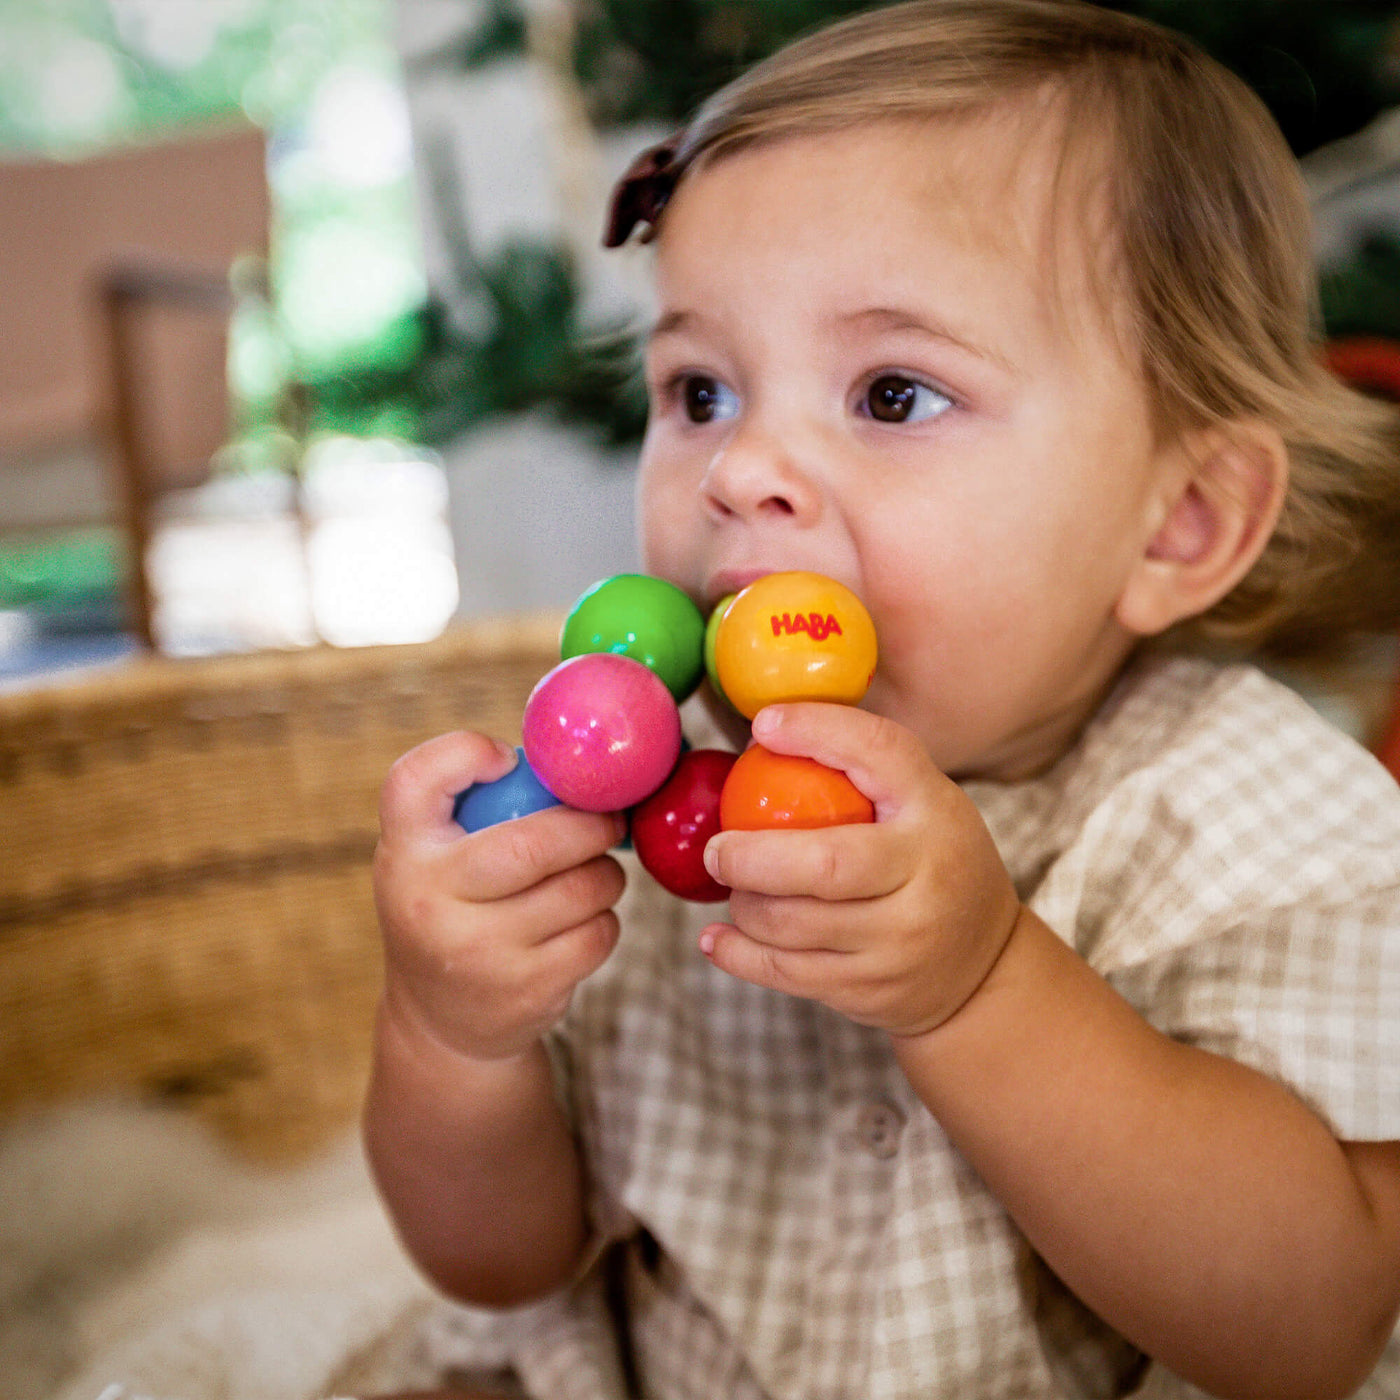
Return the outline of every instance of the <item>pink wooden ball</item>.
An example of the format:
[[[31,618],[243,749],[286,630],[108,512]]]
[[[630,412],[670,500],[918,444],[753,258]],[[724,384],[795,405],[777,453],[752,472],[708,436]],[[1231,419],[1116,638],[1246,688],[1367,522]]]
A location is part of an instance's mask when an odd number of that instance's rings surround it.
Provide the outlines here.
[[[660,787],[674,767],[681,751],[681,728],[678,707],[665,683],[645,665],[624,655],[603,652],[582,654],[564,661],[539,680],[526,703],[523,720],[523,745],[529,763],[545,786],[566,805],[587,811],[619,811],[637,804]]]

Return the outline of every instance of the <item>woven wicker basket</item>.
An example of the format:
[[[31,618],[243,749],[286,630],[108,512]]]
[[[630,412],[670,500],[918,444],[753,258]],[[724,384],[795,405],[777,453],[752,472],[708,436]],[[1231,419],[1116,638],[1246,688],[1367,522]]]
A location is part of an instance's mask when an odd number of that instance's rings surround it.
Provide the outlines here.
[[[285,1160],[315,1147],[353,1120],[362,1094],[381,964],[367,872],[377,833],[376,796],[392,759],[424,738],[456,727],[476,728],[517,742],[522,706],[534,682],[558,659],[556,618],[472,624],[422,646],[264,654],[196,662],[155,659],[44,689],[0,694],[0,1114],[89,1093],[137,1093],[186,1104],[250,1157]]]

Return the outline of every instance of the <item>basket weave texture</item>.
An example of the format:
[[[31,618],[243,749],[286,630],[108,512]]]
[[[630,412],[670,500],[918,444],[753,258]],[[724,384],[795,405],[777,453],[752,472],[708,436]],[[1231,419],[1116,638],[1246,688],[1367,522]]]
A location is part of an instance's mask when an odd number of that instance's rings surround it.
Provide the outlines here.
[[[353,1121],[362,1095],[381,966],[369,880],[380,786],[394,758],[422,740],[454,728],[472,728],[518,742],[522,707],[535,681],[558,660],[558,620],[532,617],[461,625],[434,642],[416,646],[262,654],[195,662],[155,658],[65,684],[0,694],[0,1114],[90,1094],[136,1093],[189,1107],[248,1157],[283,1161],[315,1148]]]

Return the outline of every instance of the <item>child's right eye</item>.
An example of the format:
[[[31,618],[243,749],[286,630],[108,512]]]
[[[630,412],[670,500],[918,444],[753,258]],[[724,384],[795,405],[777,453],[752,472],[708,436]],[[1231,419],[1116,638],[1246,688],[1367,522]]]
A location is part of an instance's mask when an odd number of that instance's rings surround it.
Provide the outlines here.
[[[699,424],[725,420],[735,417],[739,409],[738,396],[724,384],[713,377],[701,375],[685,376],[681,386],[685,412],[691,422]]]

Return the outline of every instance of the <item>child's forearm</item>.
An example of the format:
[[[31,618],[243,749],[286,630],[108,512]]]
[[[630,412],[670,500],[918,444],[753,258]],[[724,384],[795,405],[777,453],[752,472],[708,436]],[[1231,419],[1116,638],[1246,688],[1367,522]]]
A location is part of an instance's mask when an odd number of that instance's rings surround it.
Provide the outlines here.
[[[517,1059],[477,1062],[457,1055],[381,1010],[377,1028],[374,1065],[364,1118],[364,1136],[371,1167],[407,1250],[440,1289],[461,1301],[487,1306],[510,1306],[545,1294],[569,1280],[586,1242],[581,1169],[574,1139],[555,1100],[548,1058],[541,1044]]]
[[[1346,1147],[1294,1096],[1259,1073],[1161,1036],[1029,911],[1023,911],[1011,941],[982,989],[951,1020],[928,1034],[896,1041],[896,1051],[913,1087],[1057,1274],[1092,1308],[1148,1353],[1213,1393],[1279,1399],[1351,1393],[1375,1364],[1400,1308],[1400,1208],[1395,1149]]]

